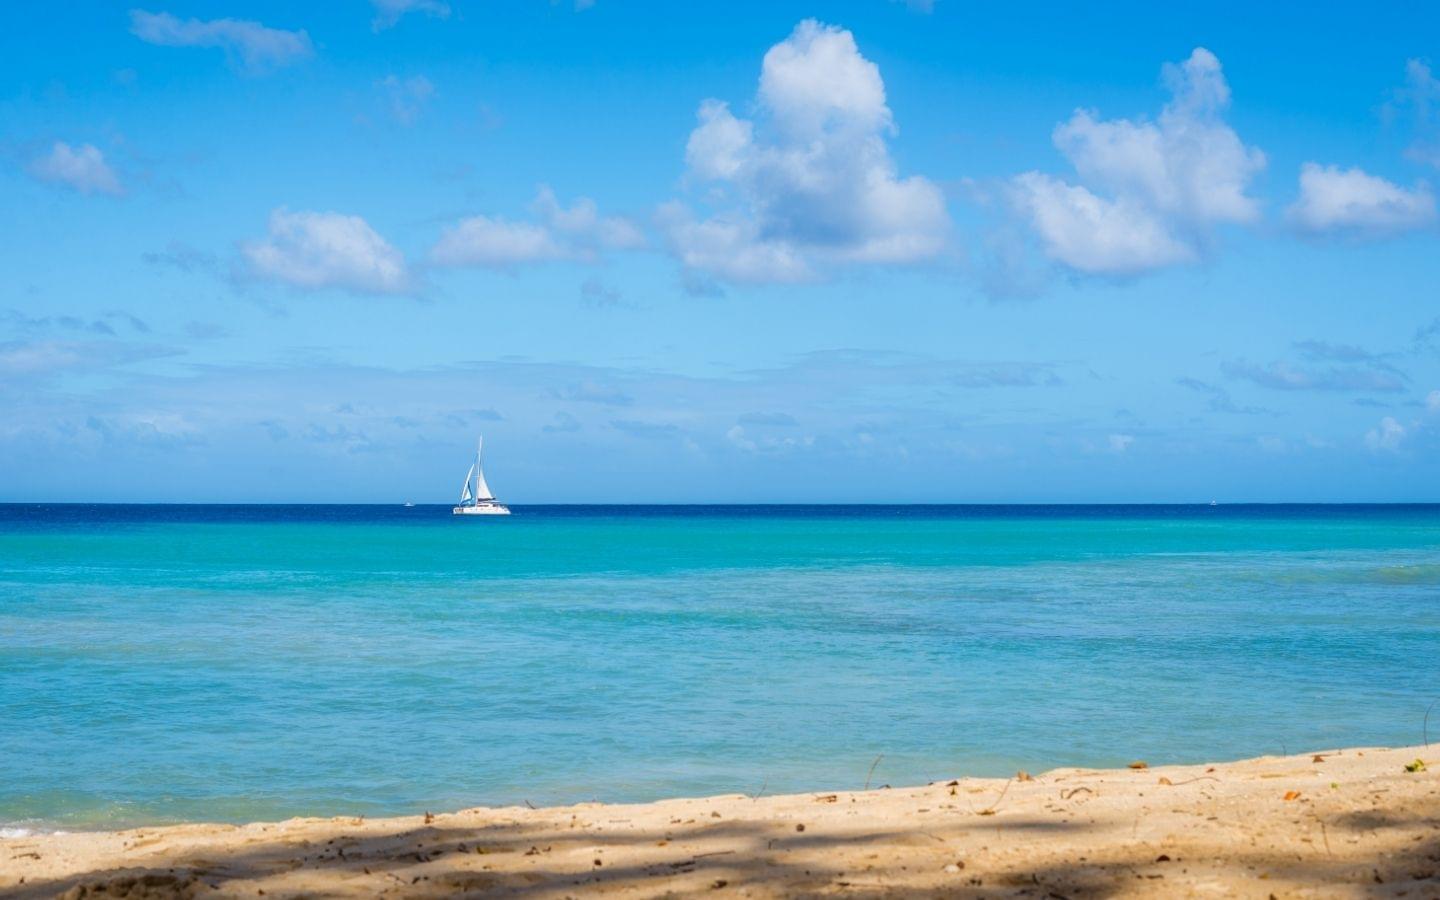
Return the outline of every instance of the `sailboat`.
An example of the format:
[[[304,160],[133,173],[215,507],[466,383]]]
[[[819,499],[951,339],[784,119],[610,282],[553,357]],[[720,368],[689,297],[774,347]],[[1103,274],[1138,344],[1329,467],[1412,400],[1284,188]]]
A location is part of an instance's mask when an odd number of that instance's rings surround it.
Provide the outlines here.
[[[459,504],[452,509],[453,515],[510,515],[510,510],[506,506],[496,501],[484,477],[481,462],[483,437],[477,441],[477,451],[475,459],[466,477]]]

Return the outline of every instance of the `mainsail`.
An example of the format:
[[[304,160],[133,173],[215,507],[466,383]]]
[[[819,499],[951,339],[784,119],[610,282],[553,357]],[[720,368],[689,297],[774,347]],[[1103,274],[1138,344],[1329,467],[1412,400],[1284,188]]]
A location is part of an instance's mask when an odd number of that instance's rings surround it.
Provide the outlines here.
[[[473,468],[475,479],[475,498],[479,501],[493,500],[494,496],[485,480],[481,464],[481,450],[483,446],[483,438],[477,441],[477,455],[475,464]]]
[[[483,439],[477,443],[477,452],[476,459],[467,473],[460,500],[460,506],[472,505],[495,499],[485,480],[481,466],[481,452],[483,445]]]

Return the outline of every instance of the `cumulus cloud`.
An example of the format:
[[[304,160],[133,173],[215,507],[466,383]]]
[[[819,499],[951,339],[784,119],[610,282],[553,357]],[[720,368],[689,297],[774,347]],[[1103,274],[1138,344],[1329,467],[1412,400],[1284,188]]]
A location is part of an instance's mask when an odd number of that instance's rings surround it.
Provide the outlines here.
[[[1073,164],[1079,183],[1072,183],[1037,172],[1024,173],[1010,181],[1008,196],[1019,214],[1031,226],[1047,256],[1072,270],[1088,274],[1129,275],[1198,259],[1212,239],[1211,233],[1217,225],[1254,222],[1260,215],[1258,202],[1246,192],[1252,179],[1265,165],[1264,153],[1245,145],[1223,118],[1231,96],[1218,59],[1205,48],[1196,48],[1184,63],[1164,66],[1164,80],[1173,95],[1156,120],[1100,119],[1094,111],[1079,109],[1051,134],[1055,147]]]
[[[371,25],[373,31],[378,32],[394,27],[402,17],[411,12],[419,12],[435,18],[447,19],[451,11],[448,4],[439,0],[370,0],[375,12]]]
[[[267,236],[260,240],[243,243],[240,249],[247,264],[246,275],[308,289],[337,287],[367,293],[403,293],[412,289],[411,278],[403,255],[370,227],[362,217],[332,212],[290,211],[279,207],[270,216]]]
[[[220,48],[243,71],[256,74],[304,60],[313,54],[313,46],[305,30],[291,31],[267,27],[259,22],[226,18],[210,20],[190,19],[182,20],[168,13],[152,13],[137,9],[131,11],[131,33],[143,41],[160,46]]]
[[[534,220],[524,221],[480,215],[467,218],[446,229],[431,252],[431,260],[439,265],[511,268],[523,264],[565,259],[586,262],[597,262],[604,251],[638,249],[645,245],[645,237],[634,223],[625,218],[601,216],[594,200],[581,197],[568,207],[563,206],[549,187],[542,185],[531,207]]]
[[[1142,204],[1127,200],[1107,200],[1084,188],[1033,171],[1014,178],[1014,206],[1027,217],[1044,244],[1047,256],[1077,271],[1100,274],[1131,274],[1194,260],[1199,256],[1194,247],[1171,234],[1167,224]]]
[[[50,152],[33,160],[27,169],[31,175],[43,181],[68,187],[84,194],[99,193],[118,195],[123,194],[123,189],[115,173],[105,160],[102,152],[93,145],[85,144],[75,147],[57,140],[53,145]]]
[[[763,60],[753,120],[736,116],[727,103],[711,98],[701,103],[685,152],[689,179],[708,188],[709,214],[698,214],[679,201],[662,205],[656,218],[674,254],[688,268],[734,282],[791,282],[813,277],[819,266],[837,263],[906,263],[933,257],[943,250],[950,223],[940,188],[921,176],[900,177],[886,142],[896,131],[878,67],[860,53],[851,32],[806,19],[783,41],[770,48]]]
[[[1287,210],[1287,219],[1297,230],[1311,235],[1342,234],[1366,237],[1381,237],[1434,225],[1436,221],[1436,204],[1430,189],[1423,183],[1407,189],[1357,168],[1344,169],[1307,162],[1302,166],[1299,178],[1300,196]]]
[[[1393,417],[1385,416],[1378,425],[1367,432],[1364,439],[1367,447],[1371,450],[1377,452],[1395,452],[1399,450],[1407,434],[1406,428]]]

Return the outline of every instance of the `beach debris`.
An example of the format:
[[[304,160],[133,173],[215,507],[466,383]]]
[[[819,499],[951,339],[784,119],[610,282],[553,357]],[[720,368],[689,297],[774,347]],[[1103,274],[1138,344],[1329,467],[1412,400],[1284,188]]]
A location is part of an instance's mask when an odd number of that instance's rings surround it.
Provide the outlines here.
[[[1316,754],[1312,756],[1312,763],[1320,763],[1325,761],[1325,756],[1320,754]]]
[[[1169,786],[1173,786],[1173,782],[1167,777],[1161,776],[1158,780],[1158,784],[1163,785]]]
[[[1024,770],[1019,770],[1014,778],[1018,781],[1024,782],[1035,781],[1034,777]]]
[[[426,811],[424,815],[424,824],[429,824],[433,823],[435,817],[430,811]]]
[[[1060,798],[1063,800],[1068,800],[1074,797],[1082,791],[1093,795],[1095,792],[1091,788],[1084,786],[1080,786],[1067,790],[1063,788],[1060,792]]]
[[[711,888],[716,890],[721,889],[727,886],[728,881],[724,879],[717,879],[711,884]]]
[[[1301,791],[1291,790],[1284,793],[1283,800],[1286,802],[1294,801],[1301,797]]]
[[[834,803],[838,801],[838,795],[834,794],[817,796],[814,801],[825,803]]]
[[[867,774],[863,790],[868,790],[875,769],[883,758],[883,754],[879,754],[873,761]]]
[[[1155,862],[1168,862],[1172,859],[1166,854],[1161,853],[1156,859]]]
[[[1423,772],[1426,771],[1426,765],[1422,759],[1416,758],[1413,762],[1409,763],[1404,766],[1406,772],[1413,773]]]
[[[943,869],[944,872],[949,873],[957,873],[965,868],[965,863],[958,860],[946,865]]]
[[[802,823],[797,823],[795,827],[796,832],[805,832],[805,825]]]
[[[1135,770],[1142,770],[1148,768],[1148,763],[1142,760],[1135,760],[1128,764],[1128,768]]]

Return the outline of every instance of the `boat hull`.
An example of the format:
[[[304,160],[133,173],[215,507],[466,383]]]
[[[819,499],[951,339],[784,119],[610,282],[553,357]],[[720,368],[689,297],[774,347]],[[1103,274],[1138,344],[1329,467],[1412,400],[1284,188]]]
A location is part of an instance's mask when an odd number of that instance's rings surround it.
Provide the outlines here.
[[[457,506],[452,508],[452,514],[459,516],[484,516],[511,515],[510,509],[502,504],[496,503],[490,503],[468,506]]]

